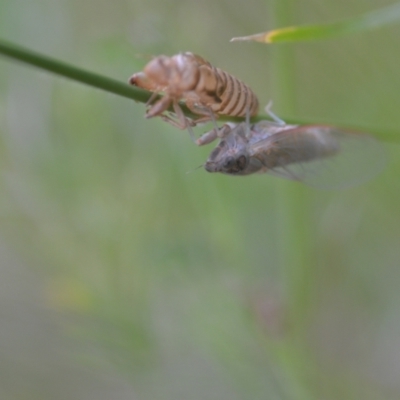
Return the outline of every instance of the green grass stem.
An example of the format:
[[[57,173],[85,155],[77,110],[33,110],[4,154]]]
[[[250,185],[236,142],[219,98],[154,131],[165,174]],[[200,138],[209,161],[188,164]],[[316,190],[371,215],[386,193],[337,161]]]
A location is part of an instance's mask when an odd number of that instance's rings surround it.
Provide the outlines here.
[[[0,40],[0,54],[38,68],[75,81],[139,102],[146,103],[149,99],[152,93],[111,78],[95,73],[55,59],[7,41]],[[376,127],[364,127],[356,125],[351,127],[341,123],[332,123],[332,121],[320,121],[319,124],[328,125],[345,126],[354,130],[362,132],[367,132],[383,140],[391,141],[400,142],[400,134],[398,129],[392,129]],[[294,85],[289,80],[290,76],[277,68],[275,76],[277,86],[283,89]],[[300,121],[295,118],[286,118],[280,115],[287,123],[296,124],[316,124],[312,119]],[[285,51],[287,50],[275,48],[275,52],[274,59],[286,58]],[[243,118],[239,118],[226,116],[221,116],[218,120],[238,122],[243,121]],[[251,120],[255,122],[269,118],[265,114],[261,114]],[[183,112],[189,117],[193,117],[193,114],[182,104]],[[272,61],[280,65],[290,64],[289,59],[287,62],[279,61]],[[286,101],[290,101],[290,97],[283,95],[283,92],[279,92]],[[288,110],[287,114],[292,114]]]
[[[305,356],[304,341],[306,335],[307,319],[310,309],[310,301],[314,263],[311,244],[312,238],[310,227],[311,220],[309,210],[310,195],[308,189],[298,185],[294,185],[284,181],[276,181],[276,205],[277,237],[280,263],[282,270],[282,278],[288,317],[289,330],[284,345],[276,348],[275,354],[291,379],[293,387],[297,387],[298,399],[312,399],[304,380],[304,372],[312,362]],[[273,90],[274,96],[284,113],[294,114],[296,105],[296,84],[295,75],[296,61],[294,57],[293,48],[288,46],[280,46],[272,49],[271,65],[274,84]],[[273,1],[273,21],[275,25],[286,25],[292,21],[291,13],[294,8],[294,3],[289,0],[284,1],[277,0]]]
[[[147,102],[151,94],[148,92],[119,81],[104,76],[93,72],[88,71],[64,62],[57,60],[7,41],[0,40],[0,54],[58,75],[77,81],[90,86],[134,100],[141,102]]]

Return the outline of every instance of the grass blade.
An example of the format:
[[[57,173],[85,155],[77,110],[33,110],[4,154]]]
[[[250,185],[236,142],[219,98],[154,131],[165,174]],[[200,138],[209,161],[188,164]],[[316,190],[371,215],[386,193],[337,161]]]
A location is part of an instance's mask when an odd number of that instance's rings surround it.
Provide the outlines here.
[[[322,40],[375,29],[400,21],[400,2],[396,4],[386,7],[352,18],[341,21],[325,24],[286,27],[266,32],[243,37],[236,37],[231,39],[231,42],[236,41],[254,41],[271,44],[272,43],[293,42],[315,40]]]

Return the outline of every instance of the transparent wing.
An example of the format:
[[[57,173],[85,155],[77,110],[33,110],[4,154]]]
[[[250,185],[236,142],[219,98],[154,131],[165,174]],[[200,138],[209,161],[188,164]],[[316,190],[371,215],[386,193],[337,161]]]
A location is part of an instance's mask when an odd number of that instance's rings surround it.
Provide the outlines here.
[[[386,156],[383,146],[371,136],[327,126],[310,125],[297,127],[279,132],[259,141],[252,143],[249,149],[250,155],[261,160],[268,173],[288,179],[301,181],[313,187],[330,189],[350,187],[367,181],[382,170],[386,162]]]

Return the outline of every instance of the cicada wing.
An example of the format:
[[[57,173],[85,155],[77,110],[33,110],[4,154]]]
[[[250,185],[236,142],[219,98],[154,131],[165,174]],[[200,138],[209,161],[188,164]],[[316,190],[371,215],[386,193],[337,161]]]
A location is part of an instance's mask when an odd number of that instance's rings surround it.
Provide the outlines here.
[[[261,159],[266,168],[266,172],[286,179],[297,180],[314,187],[330,189],[350,187],[365,182],[381,171],[385,165],[386,157],[383,147],[377,140],[368,135],[327,126],[310,125],[297,127],[282,131],[252,144],[250,150],[251,156]]]

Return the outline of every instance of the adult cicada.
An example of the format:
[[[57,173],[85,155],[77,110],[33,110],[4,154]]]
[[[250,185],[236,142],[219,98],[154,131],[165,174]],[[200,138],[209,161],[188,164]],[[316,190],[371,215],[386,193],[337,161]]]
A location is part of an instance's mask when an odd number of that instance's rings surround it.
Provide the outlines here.
[[[385,162],[385,156],[382,145],[371,136],[365,134],[353,132],[331,126],[317,125],[291,125],[278,121],[262,121],[251,125],[247,123],[233,124],[225,124],[216,132],[212,131],[204,135],[198,141],[199,145],[208,143],[218,136],[220,140],[217,146],[211,153],[204,167],[208,172],[219,172],[230,175],[247,175],[259,172],[266,172],[283,178],[300,181],[321,188],[337,188],[346,187],[361,183],[369,179],[381,170]]]

